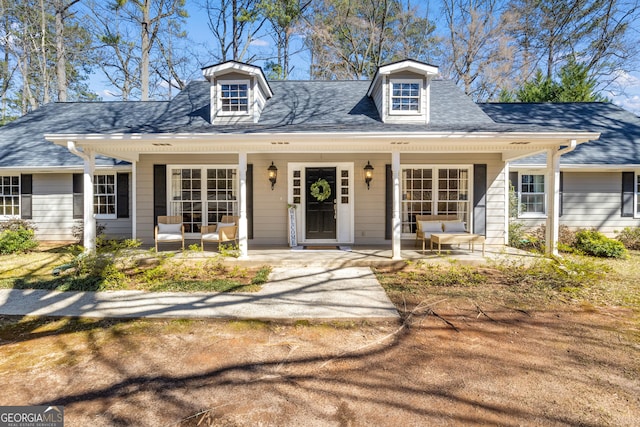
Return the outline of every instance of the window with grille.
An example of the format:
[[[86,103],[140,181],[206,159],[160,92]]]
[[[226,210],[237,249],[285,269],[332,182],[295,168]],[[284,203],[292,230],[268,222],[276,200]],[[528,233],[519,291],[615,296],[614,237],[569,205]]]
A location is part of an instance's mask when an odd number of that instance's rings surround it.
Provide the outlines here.
[[[391,81],[391,114],[420,114],[420,105],[421,81]]]
[[[170,215],[182,215],[186,233],[200,233],[202,225],[215,224],[221,221],[223,216],[237,216],[239,210],[237,196],[238,188],[236,168],[219,167],[215,168],[207,167],[191,167],[179,168],[171,168]]]
[[[543,174],[520,174],[520,186],[519,211],[521,216],[543,216],[546,214],[545,191],[545,178]]]
[[[249,109],[249,98],[248,83],[244,82],[220,83],[220,91],[221,111],[225,113],[248,113]]]
[[[407,234],[416,233],[416,215],[454,215],[464,222],[468,222],[469,214],[469,168],[457,168],[422,167],[418,168],[403,168],[402,173],[402,233]]]
[[[0,176],[0,217],[11,217],[20,215],[20,176]]]
[[[94,213],[97,218],[116,218],[116,180],[114,174],[94,174]]]

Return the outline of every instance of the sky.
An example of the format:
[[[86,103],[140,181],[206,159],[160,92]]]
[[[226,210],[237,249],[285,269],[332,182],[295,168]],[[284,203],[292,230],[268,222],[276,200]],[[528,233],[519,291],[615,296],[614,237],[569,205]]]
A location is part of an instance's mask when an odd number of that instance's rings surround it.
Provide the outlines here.
[[[615,104],[640,116],[640,70],[629,73],[620,71],[615,80],[616,92],[604,91],[603,94]],[[210,32],[207,26],[206,14],[198,5],[199,1],[187,0],[187,9],[190,16],[187,20],[187,28],[189,39],[196,43],[205,44],[211,40]],[[90,77],[90,87],[106,101],[118,99],[109,92],[106,78],[100,73],[96,73]],[[289,77],[293,79],[308,79],[309,59],[305,53],[295,56],[294,69]],[[252,42],[252,47],[263,54],[273,51],[273,39],[266,35]],[[301,43],[299,39],[294,41],[292,50],[296,49]],[[201,74],[196,73],[194,78],[202,79]],[[256,65],[263,66],[259,61]]]

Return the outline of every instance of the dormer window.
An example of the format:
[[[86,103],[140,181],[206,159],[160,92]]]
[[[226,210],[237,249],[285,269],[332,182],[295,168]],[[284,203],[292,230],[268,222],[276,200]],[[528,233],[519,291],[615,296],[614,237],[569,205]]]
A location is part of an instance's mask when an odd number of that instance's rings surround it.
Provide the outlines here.
[[[421,104],[420,99],[422,82],[419,80],[392,80],[390,85],[391,93],[391,109],[390,114],[421,114],[420,106]]]
[[[428,64],[412,60],[405,60],[384,65],[379,67],[374,76],[366,94],[374,101],[382,122],[400,124],[404,123],[425,124],[430,123],[430,93],[431,81],[438,73],[438,68]]]
[[[220,103],[221,113],[225,115],[242,114],[249,114],[249,81],[225,81],[220,83]]]

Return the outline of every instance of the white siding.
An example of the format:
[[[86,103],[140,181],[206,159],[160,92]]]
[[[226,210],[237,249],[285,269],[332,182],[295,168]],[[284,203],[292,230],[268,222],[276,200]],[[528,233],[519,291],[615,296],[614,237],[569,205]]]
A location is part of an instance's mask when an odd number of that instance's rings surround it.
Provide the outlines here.
[[[355,211],[354,235],[356,244],[391,244],[385,237],[385,165],[391,163],[391,154],[342,153],[338,154],[307,154],[272,153],[270,154],[248,154],[248,163],[253,164],[254,184],[254,205],[253,220],[254,238],[250,244],[269,245],[287,245],[288,163],[327,163],[354,162],[352,197]],[[435,165],[440,164],[469,165],[481,163],[487,164],[487,200],[492,206],[487,207],[487,244],[502,245],[504,241],[504,226],[505,222],[503,164],[498,154],[441,154],[405,153],[400,157],[403,164],[416,164]],[[237,164],[237,155],[231,154],[218,155],[209,154],[196,156],[188,155],[143,155],[137,165],[138,177],[138,238],[149,244],[153,244],[153,164],[185,164],[204,165]],[[278,169],[278,180],[272,192],[267,176],[267,169],[273,160]],[[363,169],[368,160],[374,168],[374,175],[369,191],[364,181]]]
[[[33,223],[37,226],[36,235],[39,240],[62,241],[74,241],[72,230],[74,225],[82,225],[82,219],[73,219],[72,173],[48,173],[46,174],[33,174],[33,186],[32,205]],[[110,237],[116,238],[131,237],[131,219],[114,219],[112,220],[98,220],[97,223],[106,225],[105,234]]]
[[[622,178],[621,172],[571,172],[563,171],[563,214],[560,218],[560,224],[568,226],[574,229],[583,228],[595,228],[608,235],[613,236],[627,226],[636,227],[640,226],[640,218],[621,217],[621,200]],[[533,227],[542,224],[545,220],[521,220],[527,227]]]

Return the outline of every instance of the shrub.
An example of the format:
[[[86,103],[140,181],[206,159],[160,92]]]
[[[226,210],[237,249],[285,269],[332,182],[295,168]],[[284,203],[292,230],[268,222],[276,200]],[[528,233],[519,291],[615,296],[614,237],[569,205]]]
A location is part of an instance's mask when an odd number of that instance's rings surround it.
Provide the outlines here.
[[[495,266],[502,273],[504,282],[511,286],[532,286],[549,288],[562,291],[595,283],[603,279],[608,271],[608,267],[595,262],[583,257],[554,257],[541,259],[529,264],[514,262],[504,262]]]
[[[38,246],[38,243],[35,238],[34,226],[29,222],[22,220],[12,220],[0,223],[0,254],[4,255],[9,254],[28,252]]]
[[[0,221],[0,232],[8,230],[14,231],[18,231],[20,229],[32,230],[35,231],[36,229],[35,225],[27,220],[19,219],[13,219],[6,221]]]
[[[540,252],[544,252],[546,243],[546,227],[544,224],[527,231],[522,223],[510,222],[509,235],[510,246],[522,249]],[[574,252],[576,240],[576,232],[565,225],[560,225],[558,237],[558,249],[563,252]],[[515,233],[514,237],[511,233]]]
[[[509,221],[509,246],[522,249],[526,246],[527,242],[525,225],[523,223],[516,221]]]
[[[627,249],[640,250],[640,227],[625,227],[616,237],[616,239],[622,242]]]
[[[593,230],[581,230],[576,233],[576,241],[575,248],[586,254],[599,257],[618,258],[625,258],[627,255],[627,251],[622,242],[609,238],[597,231]]]

